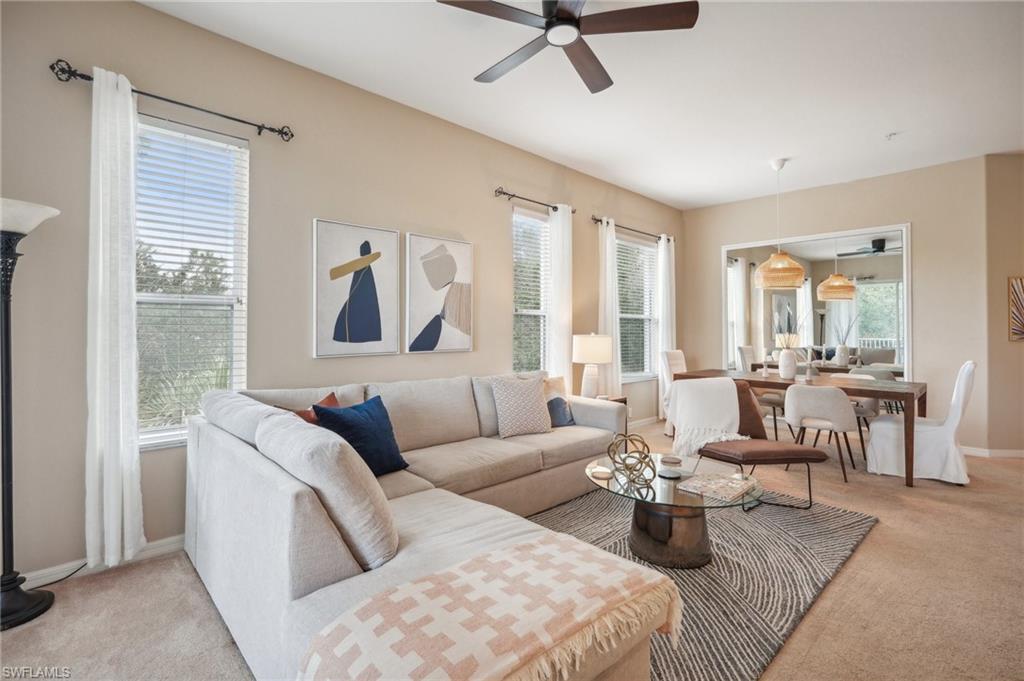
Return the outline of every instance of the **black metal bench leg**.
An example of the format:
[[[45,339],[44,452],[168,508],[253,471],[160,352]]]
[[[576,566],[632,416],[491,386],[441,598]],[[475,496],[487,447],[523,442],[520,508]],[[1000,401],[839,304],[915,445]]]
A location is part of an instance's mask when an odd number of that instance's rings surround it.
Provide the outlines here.
[[[771,501],[759,500],[758,505],[765,505],[802,510],[809,510],[813,505],[812,485],[810,464],[805,462],[807,477],[808,499],[806,505],[785,504]],[[752,510],[753,506],[749,509],[744,507],[744,511]]]

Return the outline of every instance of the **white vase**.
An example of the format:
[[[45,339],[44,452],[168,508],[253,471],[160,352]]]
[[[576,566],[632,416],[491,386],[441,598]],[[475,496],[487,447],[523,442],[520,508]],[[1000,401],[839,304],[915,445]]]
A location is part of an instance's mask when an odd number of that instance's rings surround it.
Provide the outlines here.
[[[792,349],[786,348],[781,351],[779,355],[778,366],[779,374],[782,379],[790,380],[795,378],[797,370],[797,358],[796,354]]]
[[[850,357],[850,348],[844,344],[840,344],[836,348],[834,360],[837,365],[845,367],[849,365]]]

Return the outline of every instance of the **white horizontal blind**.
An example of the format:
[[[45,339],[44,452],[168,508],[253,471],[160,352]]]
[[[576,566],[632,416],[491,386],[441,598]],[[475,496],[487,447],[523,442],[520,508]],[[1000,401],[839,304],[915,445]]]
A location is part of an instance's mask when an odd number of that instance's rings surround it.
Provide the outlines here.
[[[136,178],[137,324],[139,371],[139,426],[143,445],[181,437],[187,417],[198,413],[200,397],[208,390],[219,388],[243,389],[246,375],[246,293],[249,186],[249,153],[246,142],[163,121],[139,125]]]
[[[513,213],[512,235],[513,249],[513,290],[514,308],[513,331],[513,371],[530,371],[543,369],[545,365],[547,318],[549,312],[551,276],[550,231],[546,216],[535,212],[516,208]]]
[[[656,279],[656,249],[654,244],[641,243],[630,239],[618,238],[616,251],[619,298],[620,350],[622,376],[655,374],[653,350],[655,327],[654,291]]]

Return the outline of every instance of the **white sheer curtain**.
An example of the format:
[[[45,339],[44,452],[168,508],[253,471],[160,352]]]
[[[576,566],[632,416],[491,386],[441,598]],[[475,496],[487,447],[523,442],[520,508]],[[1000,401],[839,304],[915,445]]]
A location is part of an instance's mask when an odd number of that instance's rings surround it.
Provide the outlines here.
[[[826,306],[826,345],[834,347],[840,344],[836,327],[844,329],[850,326],[850,332],[844,344],[852,348],[857,347],[859,341],[857,324],[855,320],[857,307],[855,299],[851,301],[827,301]]]
[[[751,331],[748,345],[752,345],[755,359],[760,360],[765,358],[766,349],[764,341],[765,331],[765,308],[764,304],[765,294],[763,290],[756,287],[755,281],[750,275],[751,268],[747,267],[747,277],[749,282],[750,300],[750,307],[749,314]]]
[[[548,218],[550,238],[549,242],[551,263],[550,300],[547,318],[545,368],[551,377],[565,377],[570,387],[572,383],[572,345],[573,323],[572,298],[572,207],[564,204],[559,204],[549,210]]]
[[[615,224],[612,218],[602,218],[599,228],[599,308],[598,333],[612,337],[612,363],[599,367],[600,375],[600,393],[612,396],[622,395],[619,314],[619,300],[617,268],[617,248]]]
[[[800,325],[799,330],[801,348],[805,348],[814,345],[814,323],[813,300],[812,288],[810,279],[805,278],[803,285],[797,293],[797,318]]]
[[[662,352],[676,349],[675,284],[675,243],[673,237],[663,234],[658,238],[656,265],[655,309],[657,316],[657,332],[655,342],[655,360],[659,369],[659,394],[662,399],[658,399],[659,418],[665,418],[665,399],[671,387],[672,378],[662,359]]]
[[[87,564],[113,566],[132,558],[144,545],[138,437],[135,260],[135,164],[137,121],[135,100],[127,77],[94,67],[93,80],[88,284],[87,293],[87,355],[86,532]]]

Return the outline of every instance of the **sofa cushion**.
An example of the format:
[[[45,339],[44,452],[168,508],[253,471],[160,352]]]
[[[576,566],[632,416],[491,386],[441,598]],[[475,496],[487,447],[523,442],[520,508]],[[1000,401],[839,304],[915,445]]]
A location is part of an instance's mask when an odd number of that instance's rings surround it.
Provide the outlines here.
[[[491,376],[472,378],[472,385],[479,422],[480,436],[487,437],[492,437],[498,434],[498,425],[497,412],[493,392],[492,381],[497,378],[512,377],[518,376],[522,378],[545,377],[546,371],[536,371],[532,372],[513,373]]]
[[[434,485],[425,479],[405,470],[401,470],[380,476],[377,480],[388,500],[391,500],[426,490],[434,489]]]
[[[524,444],[490,438],[477,438],[404,452],[403,456],[409,464],[409,471],[431,482],[437,487],[459,494],[469,492],[534,473],[542,469],[541,451],[537,448]]]
[[[327,429],[307,423],[290,412],[280,411],[263,419],[257,428],[256,443],[262,453],[315,491],[355,558],[364,569],[373,569],[385,563],[395,555],[398,547],[398,535],[384,491],[362,458],[344,439]]]
[[[517,435],[548,432],[551,430],[551,421],[544,393],[544,379],[540,377],[523,379],[515,377],[495,379],[492,385],[498,416],[499,434],[502,439]]]
[[[254,389],[239,391],[244,395],[263,403],[293,410],[307,409],[313,404],[319,401],[328,393],[334,392],[340,407],[347,407],[363,402],[365,398],[365,384],[348,384],[347,385],[311,388],[281,389]]]
[[[473,555],[496,548],[537,539],[550,531],[530,521],[494,506],[436,489],[401,497],[390,503],[400,535],[402,549],[394,559],[379,569],[366,572],[330,585],[291,603],[279,627],[289,669],[298,669],[313,637],[340,614],[371,595],[457,564]]]
[[[235,392],[226,390],[213,390],[204,394],[201,400],[201,411],[208,421],[226,431],[250,445],[255,446],[257,429],[261,421],[269,416],[281,414],[290,416],[290,413]]]
[[[470,377],[457,377],[445,379],[435,379],[368,384],[367,389],[367,399],[380,395],[390,416],[399,447],[402,452],[479,437],[479,427]]]
[[[574,425],[554,429],[548,433],[515,436],[505,441],[533,447],[541,450],[543,468],[548,469],[579,460],[594,459],[607,455],[607,449],[614,437],[614,433],[607,430],[584,426]]]
[[[407,468],[407,464],[400,454],[388,413],[380,397],[374,397],[362,403],[344,408],[333,408],[314,405],[313,409],[317,416],[320,425],[338,434],[352,446],[368,465],[376,477]]]

